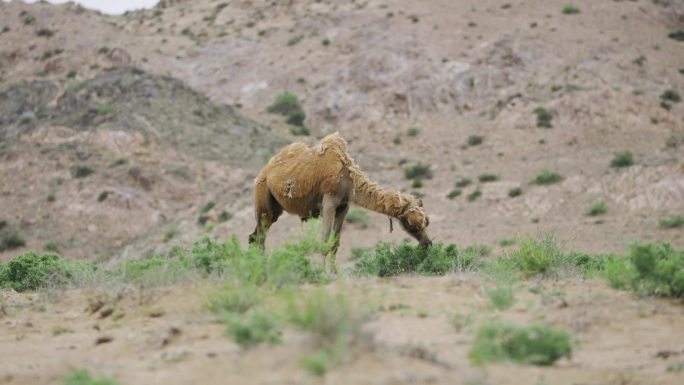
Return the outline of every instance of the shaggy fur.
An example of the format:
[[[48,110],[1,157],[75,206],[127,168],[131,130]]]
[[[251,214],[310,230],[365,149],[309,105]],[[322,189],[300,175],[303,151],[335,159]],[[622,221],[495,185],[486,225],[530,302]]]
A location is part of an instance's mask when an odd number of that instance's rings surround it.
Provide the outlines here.
[[[333,233],[337,240],[332,251],[334,271],[334,256],[339,244],[339,234],[350,203],[398,219],[405,230],[424,246],[429,246],[431,242],[425,230],[430,222],[422,207],[422,201],[409,195],[398,192],[384,190],[370,180],[353,161],[347,151],[347,142],[338,134],[327,135],[317,146],[310,148],[302,143],[293,143],[274,155],[255,180],[254,205],[257,224],[249,239],[251,243],[258,243],[263,249],[267,231],[284,211],[299,216],[302,220],[322,215],[325,240]]]

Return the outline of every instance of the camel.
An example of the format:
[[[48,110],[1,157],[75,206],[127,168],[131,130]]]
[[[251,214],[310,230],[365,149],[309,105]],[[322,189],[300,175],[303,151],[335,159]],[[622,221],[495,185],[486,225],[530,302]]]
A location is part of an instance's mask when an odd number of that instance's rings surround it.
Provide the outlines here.
[[[255,179],[254,202],[256,225],[254,232],[249,236],[249,243],[258,245],[263,251],[268,230],[284,211],[300,217],[302,221],[322,215],[323,239],[327,241],[331,235],[335,237],[330,253],[332,263],[331,272],[335,272],[335,257],[339,244],[339,238],[345,217],[348,212],[350,203],[388,216],[397,219],[407,233],[413,237],[424,247],[429,247],[432,243],[426,232],[429,220],[423,209],[422,200],[400,192],[384,190],[368,178],[353,161],[347,150],[347,143],[337,132],[323,138],[317,146],[311,148],[300,142],[288,145],[271,158]],[[324,270],[326,265],[326,254],[323,260]]]

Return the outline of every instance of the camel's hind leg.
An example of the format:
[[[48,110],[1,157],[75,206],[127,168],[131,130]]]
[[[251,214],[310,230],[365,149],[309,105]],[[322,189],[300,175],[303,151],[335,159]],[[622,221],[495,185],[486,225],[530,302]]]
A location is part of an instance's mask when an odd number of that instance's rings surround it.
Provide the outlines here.
[[[257,244],[262,250],[265,250],[265,242],[267,233],[270,227],[279,217],[282,213],[283,209],[269,190],[265,183],[257,183],[255,187],[254,199],[256,224],[254,232],[249,237],[249,244]]]
[[[324,241],[327,241],[331,235],[335,237],[334,243],[332,249],[324,256],[323,265],[325,270],[327,255],[331,255],[332,264],[331,271],[336,273],[335,256],[339,243],[339,235],[343,222],[348,210],[348,206],[345,202],[344,205],[339,198],[331,195],[326,195],[323,199],[322,209],[323,223],[323,233]]]

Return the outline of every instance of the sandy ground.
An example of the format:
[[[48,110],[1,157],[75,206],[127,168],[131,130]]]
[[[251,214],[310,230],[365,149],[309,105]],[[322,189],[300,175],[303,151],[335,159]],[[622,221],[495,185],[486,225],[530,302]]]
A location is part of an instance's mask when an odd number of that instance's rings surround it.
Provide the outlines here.
[[[212,284],[189,285],[127,293],[118,300],[112,293],[101,311],[90,314],[88,304],[105,293],[91,290],[74,290],[50,295],[38,293],[27,294],[3,293],[7,314],[3,317],[0,332],[0,382],[11,384],[56,384],[74,368],[87,368],[92,372],[118,379],[123,384],[185,384],[193,382],[208,384],[474,384],[681,384],[684,372],[667,372],[668,365],[684,362],[684,329],[680,328],[684,310],[680,303],[658,299],[640,299],[627,292],[613,290],[596,280],[532,281],[521,282],[516,289],[517,303],[507,311],[493,311],[483,291],[488,282],[469,273],[434,278],[407,276],[390,279],[342,278],[326,287],[332,291],[342,291],[376,309],[372,318],[363,325],[364,343],[353,348],[346,362],[321,378],[306,373],[299,365],[299,358],[314,351],[312,341],[307,335],[287,329],[281,345],[262,345],[244,350],[223,335],[223,326],[203,308]],[[572,358],[560,360],[554,367],[528,367],[494,363],[482,367],[472,366],[467,357],[478,324],[490,319],[501,319],[521,323],[539,322],[571,332],[575,343]],[[449,322],[454,312],[471,317],[459,331]],[[111,338],[110,342],[95,344],[104,337]],[[69,329],[62,334],[55,335],[58,328]],[[101,315],[104,309],[112,309],[110,315]],[[528,291],[532,287],[538,288],[538,295]]]

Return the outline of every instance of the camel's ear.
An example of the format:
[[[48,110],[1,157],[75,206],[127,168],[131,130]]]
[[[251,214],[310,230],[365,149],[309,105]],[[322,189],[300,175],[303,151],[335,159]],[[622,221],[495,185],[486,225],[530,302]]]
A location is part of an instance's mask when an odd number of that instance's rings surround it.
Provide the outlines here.
[[[419,207],[423,207],[423,202],[421,198],[419,198],[418,201],[418,205]]]

